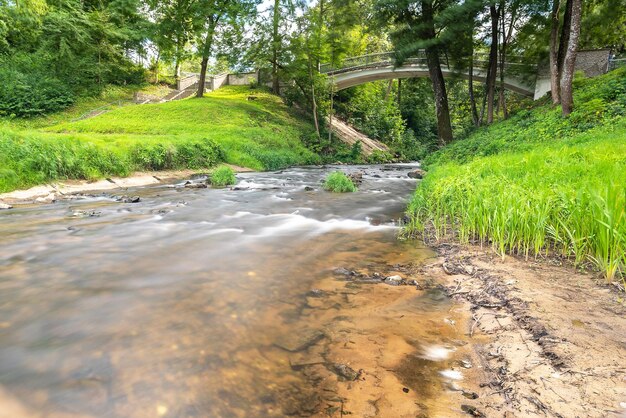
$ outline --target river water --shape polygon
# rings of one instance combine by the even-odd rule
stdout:
[[[463,330],[454,324],[461,319],[451,303],[437,289],[419,290],[413,285],[372,284],[371,278],[398,274],[407,279],[421,280],[417,272],[434,254],[416,242],[397,241],[398,222],[417,183],[406,176],[412,165],[341,167],[344,171],[365,173],[358,193],[335,194],[322,191],[320,182],[333,168],[293,168],[279,172],[239,174],[236,189],[189,189],[177,184],[140,188],[124,192],[142,197],[140,203],[121,203],[110,195],[92,195],[45,205],[20,207],[0,213],[0,417],[175,417],[382,416],[454,416],[458,411],[455,386],[462,377],[457,365],[464,355]]]

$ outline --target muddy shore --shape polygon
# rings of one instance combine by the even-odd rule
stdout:
[[[580,272],[555,260],[528,261],[508,256],[503,259],[492,252],[478,247],[442,244],[437,246],[438,260],[424,268],[423,275],[447,280],[447,293],[472,314],[466,328],[475,354],[482,366],[475,416],[500,417],[626,417],[626,307],[623,290],[590,273]]]

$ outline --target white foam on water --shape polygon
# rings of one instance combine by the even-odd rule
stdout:
[[[324,221],[308,218],[298,214],[276,214],[274,215],[268,215],[267,218],[274,218],[278,221],[275,225],[262,228],[255,236],[260,237],[266,237],[278,235],[293,235],[297,234],[305,236],[313,236],[318,235],[335,230],[361,230],[369,232],[385,230],[386,229],[397,229],[397,227],[392,225],[386,225],[372,226],[369,222],[365,221],[349,219],[332,219]]]
[[[444,378],[452,380],[462,380],[463,378],[463,374],[459,371],[449,369],[447,370],[440,371],[440,373]]]
[[[450,355],[453,350],[440,346],[423,346],[422,349],[422,353],[420,356],[421,358],[432,361],[442,361],[448,359]]]

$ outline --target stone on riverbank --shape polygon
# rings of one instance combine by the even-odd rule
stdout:
[[[416,179],[421,179],[426,175],[426,171],[419,168],[409,172],[407,175],[408,177]]]

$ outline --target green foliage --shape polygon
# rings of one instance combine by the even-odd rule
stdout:
[[[19,54],[9,58],[0,56],[0,83],[3,87],[0,91],[0,116],[7,116],[30,117],[60,110],[72,104],[74,100],[74,95],[69,86],[57,78],[52,77],[47,73],[44,63],[24,54]]]
[[[235,173],[231,167],[225,166],[220,166],[212,172],[210,177],[210,181],[213,186],[219,187],[223,187],[228,185],[232,185],[236,183],[236,178]]]
[[[77,0],[64,0],[49,2],[41,0],[29,0],[14,2],[0,1],[0,81],[0,114],[27,117],[56,111],[72,104],[77,96],[92,94],[110,83],[119,85],[143,82],[146,73],[142,67],[131,62],[130,55],[142,52],[147,22],[139,11],[141,6],[138,0],[89,2],[81,2]]]
[[[323,186],[325,190],[337,193],[353,192],[357,191],[357,188],[351,180],[342,172],[338,171],[329,174],[326,178]]]
[[[527,151],[540,144],[551,143],[557,140],[566,140],[597,126],[615,124],[626,112],[626,67],[609,73],[601,77],[578,80],[574,93],[575,111],[567,118],[563,118],[559,107],[554,108],[548,105],[520,110],[509,119],[491,126],[478,129],[467,137],[456,141],[447,147],[428,156],[424,161],[425,166],[435,165],[452,161],[460,163],[465,163],[476,157],[487,156],[510,151]],[[589,136],[580,136],[578,141]]]
[[[223,88],[202,99],[189,99],[153,105],[131,105],[116,108],[99,116],[72,122],[55,122],[62,118],[50,118],[54,125],[36,129],[40,122],[36,121],[29,125],[17,120],[0,124],[0,192],[8,191],[57,179],[72,178],[98,178],[109,175],[127,175],[133,171],[187,168],[197,169],[208,168],[222,161],[259,170],[274,170],[293,165],[321,163],[320,158],[304,147],[300,139],[311,135],[313,130],[310,124],[291,115],[279,98],[262,91],[254,92],[258,100],[248,102],[249,86]]]
[[[604,86],[625,84],[623,73],[615,72],[594,80],[584,80],[576,93],[579,116],[562,119],[559,109],[553,109],[548,105],[521,112],[512,119],[478,131],[466,139],[458,141],[428,158],[429,174],[420,184],[409,207],[410,231],[432,230],[438,238],[453,231],[462,242],[474,241],[491,245],[501,254],[509,252],[527,256],[554,253],[570,257],[577,263],[591,262],[610,280],[626,272],[626,156],[626,121],[619,116],[621,93],[607,92]]]
[[[388,87],[388,82],[372,82],[339,92],[335,105],[338,113],[356,128],[370,137],[388,144],[399,142],[405,130],[404,123],[393,94],[385,95]]]

